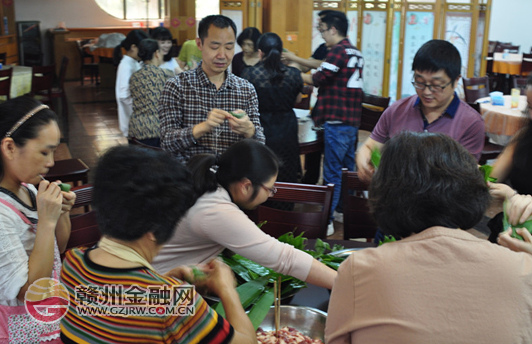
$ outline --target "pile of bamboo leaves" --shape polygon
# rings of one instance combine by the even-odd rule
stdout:
[[[237,279],[239,285],[236,289],[239,295],[243,308],[249,310],[248,315],[256,330],[263,321],[274,302],[275,298],[273,288],[274,283],[280,276],[281,280],[281,298],[293,296],[299,289],[307,287],[306,283],[291,276],[283,275],[239,255],[229,253],[225,250],[221,257],[227,265],[231,267]],[[336,245],[331,249],[330,245],[317,238],[314,250],[305,250],[307,239],[301,234],[295,238],[292,233],[286,233],[277,240],[290,244],[296,248],[305,251],[331,268],[336,269],[345,258],[336,257],[328,254],[332,249],[334,251],[343,249],[343,246]],[[212,306],[219,314],[225,317],[225,313],[221,301]]]

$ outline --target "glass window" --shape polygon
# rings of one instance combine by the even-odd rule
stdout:
[[[165,10],[164,5],[165,0],[94,0],[104,11],[113,16],[122,19],[129,19],[133,20],[144,19],[163,19]]]

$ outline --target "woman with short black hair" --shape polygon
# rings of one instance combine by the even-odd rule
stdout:
[[[532,256],[516,253],[465,232],[481,219],[490,202],[489,190],[474,158],[463,146],[444,134],[404,132],[390,139],[384,146],[381,162],[372,179],[369,191],[370,209],[383,233],[401,240],[355,252],[341,264],[330,299],[324,340],[329,344],[350,343],[526,343],[532,342],[532,292]]]

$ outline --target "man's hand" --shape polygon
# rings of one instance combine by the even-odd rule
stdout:
[[[360,149],[357,150],[356,155],[356,161],[358,176],[360,180],[367,183],[371,182],[372,177],[375,171],[375,168],[371,162],[371,158],[372,152],[375,149],[382,151],[384,144],[376,141],[370,138],[368,138]]]
[[[225,120],[233,116],[227,112],[223,110],[219,109],[212,109],[208,114],[206,121],[200,123],[193,127],[192,133],[195,139],[198,139],[206,134],[214,131],[223,124]]]
[[[232,112],[239,114],[246,114],[240,119],[232,115],[228,118],[229,125],[232,131],[237,134],[243,136],[247,138],[251,138],[255,133],[255,128],[249,117],[243,110],[238,109]]]

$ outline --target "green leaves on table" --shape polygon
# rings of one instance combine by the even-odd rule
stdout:
[[[394,236],[390,235],[384,235],[384,240],[380,241],[378,245],[379,246],[383,245],[383,244],[391,242],[395,242],[396,240]]]
[[[485,181],[488,182],[497,182],[497,178],[492,177],[490,176],[492,172],[493,168],[491,165],[488,165],[487,164],[480,166],[479,169],[483,176]]]
[[[265,318],[271,307],[274,303],[275,299],[275,294],[274,296],[273,288],[268,288],[260,297],[248,314],[248,316],[254,326],[255,332]]]

